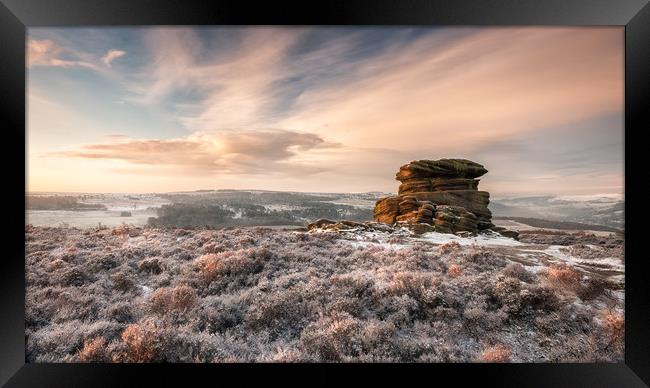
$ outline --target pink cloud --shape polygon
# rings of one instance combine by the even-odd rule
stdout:
[[[74,150],[50,153],[49,156],[72,158],[117,160],[134,165],[145,165],[163,168],[171,167],[173,171],[192,170],[196,173],[249,174],[307,171],[315,172],[322,170],[314,164],[292,161],[299,154],[319,149],[338,148],[338,144],[327,142],[317,135],[277,129],[267,129],[252,131],[236,131],[217,133],[199,133],[183,138],[162,140],[150,139],[146,140],[117,138],[121,141],[86,145]]]

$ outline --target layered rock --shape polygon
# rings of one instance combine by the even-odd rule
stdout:
[[[432,224],[434,213],[436,209],[434,204],[429,201],[419,201],[415,196],[404,196],[403,199],[398,205],[401,214],[396,217],[396,222],[419,223],[423,223]]]
[[[436,231],[444,233],[449,233],[468,232],[471,234],[477,234],[479,230],[478,227],[478,219],[474,214],[459,206],[438,205],[437,208],[434,221]]]
[[[475,234],[482,230],[495,228],[491,221],[492,214],[488,208],[489,200],[489,192],[478,190],[479,178],[489,171],[483,166],[467,159],[442,159],[438,160],[419,160],[401,166],[395,177],[400,183],[398,195],[380,199],[376,204],[374,211],[374,220],[389,224],[402,223],[417,224],[421,223],[433,225],[437,231],[448,233],[468,233]]]
[[[412,162],[402,166],[396,175],[396,179],[403,182],[406,180],[425,178],[477,178],[488,172],[482,165],[465,159],[441,159],[439,160],[421,160]]]
[[[438,160],[426,160],[414,161],[402,166],[396,175],[396,179],[403,183],[399,187],[398,196],[408,195],[414,196],[419,200],[432,202],[439,205],[445,205],[461,207],[474,214],[478,219],[478,229],[483,230],[491,227],[491,213],[488,208],[489,200],[489,192],[478,190],[479,179],[475,179],[488,172],[485,167],[475,162],[464,159],[442,159]]]

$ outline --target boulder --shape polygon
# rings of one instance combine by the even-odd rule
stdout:
[[[319,219],[315,221],[309,224],[308,223],[307,229],[309,230],[317,228],[323,228],[323,226],[327,225],[336,224],[336,221],[331,220],[327,219]]]
[[[503,227],[495,226],[494,226],[490,229],[492,230],[504,236],[504,237],[513,238],[513,239],[518,240],[519,234],[517,231],[507,229]]]
[[[425,233],[434,232],[436,231],[435,227],[431,225],[424,223],[416,223],[414,224],[408,224],[402,225],[406,228],[410,230],[417,235],[420,235]]]

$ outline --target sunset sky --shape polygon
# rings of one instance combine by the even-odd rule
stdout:
[[[394,175],[399,166],[413,160],[458,157],[478,161],[489,170],[479,186],[495,195],[574,195],[623,193],[623,31],[622,27],[530,28],[287,28],[238,27],[144,28],[29,28],[27,66],[28,81],[27,191],[104,192],[159,192],[204,189],[250,189],[331,192],[398,191]]]

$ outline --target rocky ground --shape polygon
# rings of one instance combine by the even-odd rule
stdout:
[[[296,231],[261,229],[197,230],[121,227],[109,229],[26,227],[26,357],[29,362],[299,362],[304,361],[427,362],[623,362],[623,329],[624,267],[623,240],[619,237],[573,233],[525,231],[517,241],[492,233],[467,238],[437,233],[414,234],[408,229],[384,227],[316,228]]]

